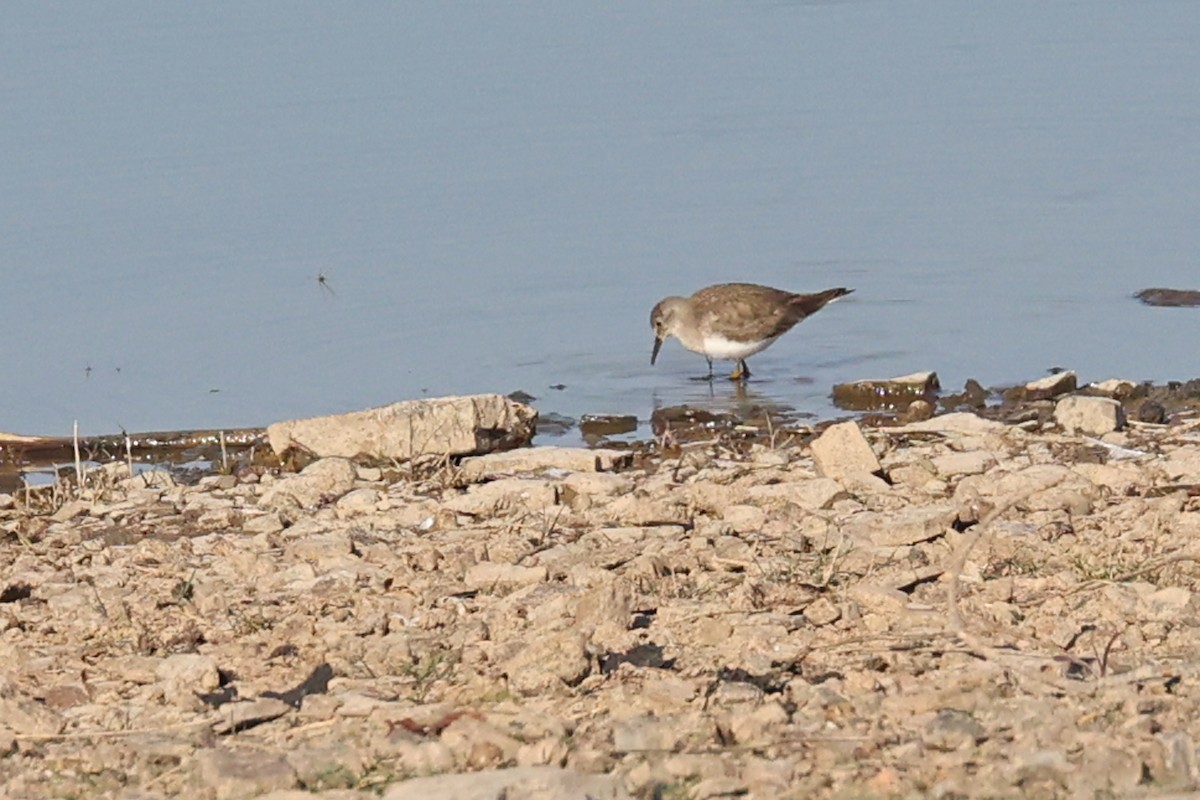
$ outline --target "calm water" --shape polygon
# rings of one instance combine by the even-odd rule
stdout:
[[[710,388],[688,381],[705,363],[670,341],[652,369],[648,312],[657,299],[723,280],[750,280],[806,292],[844,284],[857,290],[752,360],[755,396],[825,415],[833,382],[934,368],[951,388],[972,376],[990,385],[1036,377],[1051,365],[1077,368],[1084,378],[1179,379],[1199,375],[1200,311],[1142,308],[1129,295],[1150,285],[1200,289],[1200,6],[1192,0],[966,3],[959,1],[680,3],[24,3],[7,9],[0,33],[0,253],[6,335],[0,338],[0,430],[65,435],[76,418],[85,432],[250,425],[443,393],[528,390],[548,412],[636,412],[709,398]],[[728,402],[733,388],[716,385],[711,401]]]

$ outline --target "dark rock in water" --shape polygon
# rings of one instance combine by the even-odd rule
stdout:
[[[580,420],[580,427],[582,434],[586,437],[603,437],[623,434],[636,431],[638,422],[636,415],[598,414],[584,414]]]
[[[1146,400],[1140,404],[1136,416],[1137,420],[1144,423],[1159,424],[1165,424],[1167,417],[1165,409],[1160,403],[1151,400]]]
[[[676,433],[682,430],[689,431],[700,429],[710,431],[731,429],[739,423],[732,414],[714,412],[685,405],[656,409],[651,416],[652,431],[659,437],[669,430]]]
[[[972,378],[967,380],[964,386],[964,394],[969,404],[976,408],[983,407],[986,403],[988,393],[980,383]]]
[[[902,411],[916,400],[933,403],[940,388],[936,372],[922,372],[884,380],[861,380],[850,383],[834,385],[832,394],[833,402],[840,408],[859,411],[886,410]]]
[[[537,425],[537,436],[562,436],[575,426],[576,422],[573,418],[553,412],[539,413]]]
[[[988,392],[976,379],[967,379],[962,392],[942,396],[939,401],[940,406],[947,411],[978,409],[985,407],[987,402]]]
[[[1180,290],[1161,288],[1148,288],[1134,295],[1145,304],[1153,306],[1166,307],[1193,307],[1200,306],[1200,291],[1190,290]]]
[[[507,398],[516,402],[529,404],[537,400],[536,397],[522,390],[518,390],[506,395]]]

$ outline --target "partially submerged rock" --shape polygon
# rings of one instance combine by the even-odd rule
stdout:
[[[834,404],[843,409],[864,411],[875,410],[904,410],[916,400],[932,404],[936,399],[940,387],[936,372],[924,371],[888,379],[876,380],[861,380],[834,386],[832,396]]]
[[[1162,288],[1147,288],[1134,295],[1146,305],[1170,307],[1193,307],[1200,306],[1200,291],[1192,290],[1182,290]]]
[[[491,394],[407,401],[360,412],[280,422],[268,426],[267,435],[272,449],[280,458],[293,451],[317,457],[363,458],[375,461],[407,462],[422,456],[434,455],[452,457],[482,454],[529,444],[535,432],[537,413],[534,408],[499,395]]]

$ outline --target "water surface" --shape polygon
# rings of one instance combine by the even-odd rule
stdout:
[[[454,4],[203,3],[29,4],[9,9],[0,36],[0,260],[8,335],[0,339],[0,430],[63,435],[77,418],[85,432],[255,425],[429,395],[525,389],[548,411],[638,413],[681,402],[733,402],[733,387],[689,382],[705,363],[671,341],[651,368],[648,311],[659,298],[725,280],[749,280],[806,292],[844,284],[857,289],[753,359],[752,394],[825,416],[832,383],[935,368],[951,388],[972,376],[990,385],[1035,378],[1052,365],[1078,369],[1084,379],[1195,377],[1198,311],[1141,307],[1129,295],[1150,285],[1200,288],[1195,262],[1200,243],[1200,9],[1191,1],[861,2]]]

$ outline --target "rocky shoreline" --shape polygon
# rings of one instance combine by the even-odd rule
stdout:
[[[0,496],[0,795],[12,798],[481,798],[1180,797],[1200,782],[1194,730],[1200,707],[1196,584],[1200,569],[1200,421],[1188,408],[1173,409],[1163,423],[1143,422],[1130,394],[1080,409],[1079,393],[1025,398],[1037,412],[1003,422],[962,411],[886,428],[846,423],[747,436],[731,432],[659,441],[631,450],[538,447],[410,460],[321,455],[295,424],[274,438],[284,450],[303,439],[308,463],[299,471],[245,467],[184,485],[162,469],[131,473],[123,462],[91,471],[81,485]],[[521,439],[477,418],[456,430],[507,448]]]

